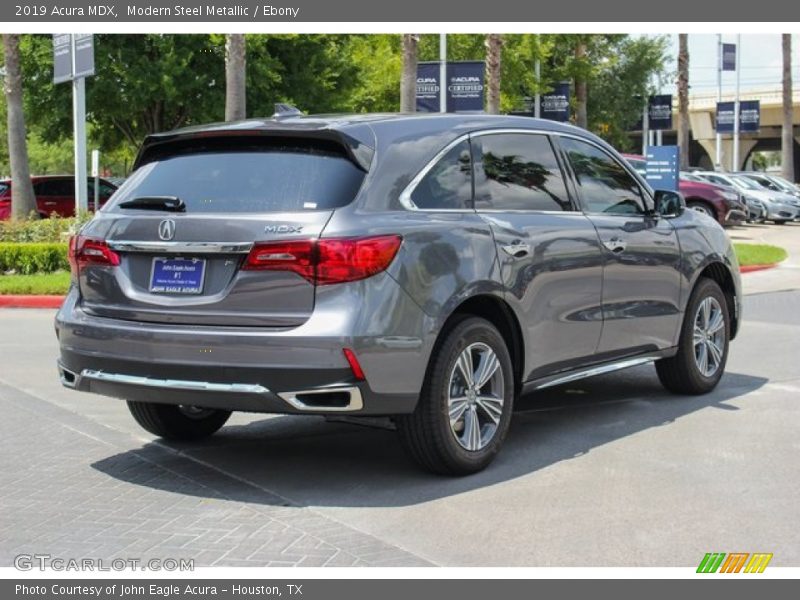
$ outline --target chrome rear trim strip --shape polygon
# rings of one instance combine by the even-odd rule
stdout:
[[[535,386],[535,389],[542,389],[575,381],[594,376],[653,362],[657,359],[653,357],[642,357],[640,358],[633,358],[607,364],[597,366],[576,372],[570,374]]]
[[[97,381],[156,388],[190,391],[201,391],[225,393],[263,394],[269,394],[270,390],[258,384],[229,383],[217,383],[187,380],[159,379],[121,374],[85,369],[79,377]]]
[[[247,242],[230,243],[226,242],[174,242],[152,241],[128,241],[108,240],[107,244],[112,250],[127,252],[163,252],[173,254],[246,254],[253,248],[253,242]]]

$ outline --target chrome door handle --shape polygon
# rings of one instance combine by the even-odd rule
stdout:
[[[502,246],[502,250],[512,257],[515,258],[522,258],[526,256],[530,253],[530,247],[527,243],[515,242],[514,243]]]
[[[618,238],[613,238],[603,242],[604,246],[610,251],[614,253],[620,253],[625,251],[627,244],[625,241]]]

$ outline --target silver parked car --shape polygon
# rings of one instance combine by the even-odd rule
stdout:
[[[742,175],[710,171],[704,171],[695,173],[706,180],[716,184],[740,191],[747,200],[751,198],[760,201],[766,210],[766,220],[770,220],[777,224],[782,224],[800,217],[800,200],[792,195],[780,192],[771,191],[763,187],[751,179]]]
[[[661,382],[675,393],[700,394],[714,389],[723,374],[730,344],[742,322],[738,264],[727,235],[713,219],[688,209],[676,192],[655,192],[611,147],[584,129],[530,118],[475,115],[370,115],[305,117],[277,115],[273,118],[195,127],[147,137],[126,183],[70,243],[74,284],[56,317],[61,381],[68,387],[125,399],[132,415],[148,431],[172,440],[199,439],[221,428],[232,411],[392,417],[404,446],[419,464],[437,473],[466,474],[485,468],[498,452],[507,433],[515,399],[522,393],[636,365],[654,363]]]

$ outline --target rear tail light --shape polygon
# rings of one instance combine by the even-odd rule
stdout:
[[[270,242],[256,244],[248,255],[242,268],[246,270],[279,270],[295,272],[311,282],[320,285],[334,284],[360,280],[370,277],[385,270],[393,260],[402,242],[401,235],[386,235],[360,238],[324,239],[316,241]]]
[[[69,261],[73,275],[77,278],[81,269],[87,266],[92,265],[118,266],[120,263],[120,258],[118,254],[109,248],[107,244],[104,240],[78,235],[73,235],[69,241]]]

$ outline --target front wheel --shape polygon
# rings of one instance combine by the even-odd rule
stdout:
[[[678,345],[678,351],[675,356],[657,361],[656,368],[659,379],[665,388],[675,393],[699,395],[709,392],[715,388],[723,374],[727,359],[730,335],[730,321],[729,312],[725,296],[717,283],[710,279],[703,278],[697,284],[690,298],[684,318]]]
[[[691,201],[687,203],[687,207],[692,210],[705,214],[711,218],[716,220],[717,217],[714,209],[709,206],[703,202]]]
[[[146,402],[128,401],[127,404],[130,412],[139,425],[149,432],[165,439],[177,441],[197,440],[210,436],[222,427],[230,416],[231,412],[217,409],[209,409],[185,405],[179,406]]]
[[[514,377],[510,355],[503,337],[491,323],[479,317],[466,317],[451,328],[431,360],[417,407],[412,414],[396,417],[396,423],[401,442],[411,457],[424,468],[435,473],[450,475],[465,475],[481,471],[494,459],[504,441],[510,422],[514,398]]]

